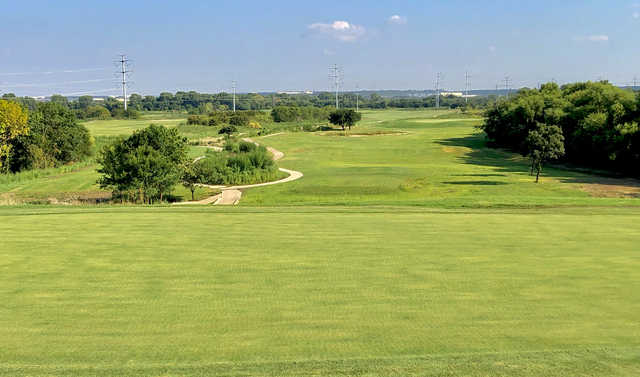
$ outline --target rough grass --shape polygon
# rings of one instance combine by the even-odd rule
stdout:
[[[11,376],[111,376],[300,375],[635,376],[640,372],[640,284],[637,251],[640,229],[635,225],[640,209],[570,209],[433,211],[407,207],[331,208],[104,208],[26,208],[0,209],[2,244],[0,255],[0,340],[0,374]]]

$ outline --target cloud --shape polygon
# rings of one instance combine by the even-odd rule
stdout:
[[[308,26],[308,29],[313,32],[320,34],[325,35],[343,42],[353,42],[363,37],[366,33],[366,29],[362,26],[353,24],[346,21],[335,21],[332,23],[314,23]]]
[[[397,15],[393,15],[388,18],[387,22],[391,24],[402,25],[406,24],[407,22],[407,18],[403,16]]]
[[[636,11],[632,13],[632,17],[635,19],[640,19],[640,12]]]
[[[491,53],[495,53],[497,49],[496,46],[491,45],[491,46],[488,47],[488,48]]]
[[[584,36],[574,37],[575,42],[576,41],[580,41],[599,42],[608,42],[610,38],[606,35],[590,35],[588,36]]]

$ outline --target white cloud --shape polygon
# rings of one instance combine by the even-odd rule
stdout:
[[[332,23],[315,23],[308,26],[308,29],[314,32],[328,36],[344,42],[353,42],[365,36],[366,30],[363,26],[353,24],[346,21],[335,21]]]
[[[407,18],[403,16],[397,15],[392,15],[392,16],[388,18],[388,23],[392,24],[403,25],[407,23]]]
[[[588,36],[584,36],[574,37],[574,40],[579,41],[600,42],[608,42],[610,38],[606,35],[590,35]]]

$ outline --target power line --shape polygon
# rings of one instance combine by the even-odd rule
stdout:
[[[233,112],[236,112],[236,87],[237,83],[234,79],[234,81],[232,81],[233,95]]]
[[[120,56],[121,70],[120,72],[122,76],[122,86],[123,96],[124,106],[124,110],[127,111],[127,92],[126,88],[127,84],[127,76],[130,71],[128,71],[128,66],[129,60],[127,59],[125,54],[121,54]]]
[[[334,64],[330,69],[329,78],[334,80],[335,93],[336,105],[336,109],[340,108],[339,107],[339,89],[341,78],[341,73],[339,68],[337,64]]]
[[[467,70],[467,72],[465,72],[465,104],[468,104],[469,92],[470,86],[470,82],[469,80],[471,76],[470,75]]]
[[[507,98],[509,98],[510,92],[510,86],[512,81],[510,77],[509,76],[505,76],[504,80],[506,93]]]
[[[435,87],[436,93],[436,108],[439,108],[440,106],[440,86],[441,74],[439,71],[436,76],[436,89]]]

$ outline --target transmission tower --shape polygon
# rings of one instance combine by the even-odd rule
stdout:
[[[635,76],[634,75],[633,82],[633,90],[637,90],[636,89],[638,85],[638,78]]]
[[[469,93],[470,85],[470,75],[467,70],[467,72],[465,72],[465,104],[468,104]]]
[[[507,98],[509,98],[510,93],[511,79],[509,76],[505,76],[504,80],[506,93]]]
[[[339,67],[335,63],[330,69],[329,78],[333,80],[334,85],[335,89],[336,109],[340,108],[339,107],[339,90],[341,79],[341,73]]]
[[[129,60],[127,59],[125,54],[121,54],[120,57],[120,61],[121,69],[120,73],[122,78],[122,88],[124,104],[124,110],[127,111],[127,75],[131,72],[128,70],[128,66]]]
[[[237,82],[234,80],[233,82],[232,80],[233,98],[233,112],[236,112],[236,88]]]
[[[436,76],[436,108],[439,108],[440,106],[440,88],[441,74],[439,71]]]

